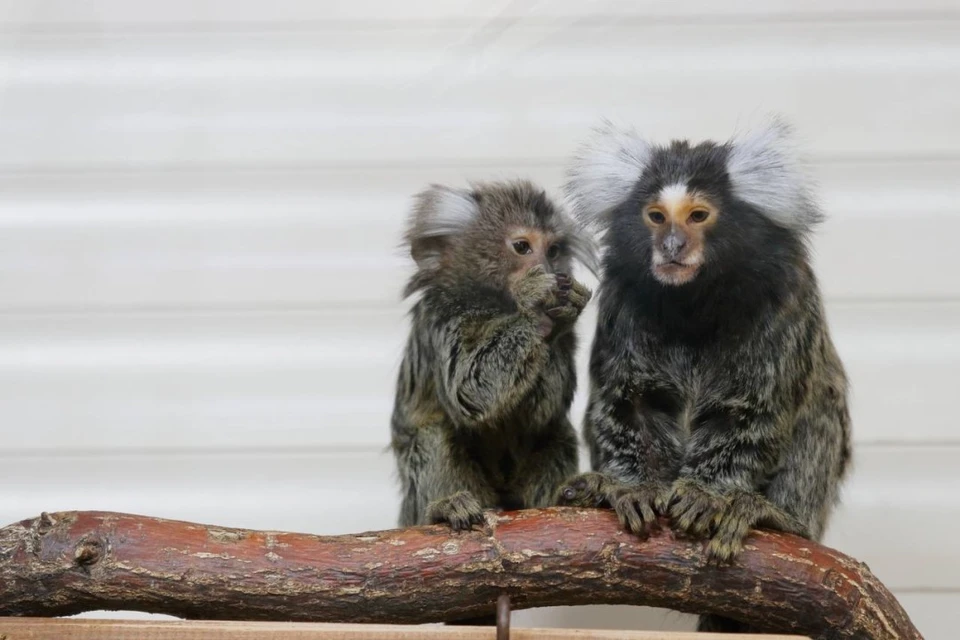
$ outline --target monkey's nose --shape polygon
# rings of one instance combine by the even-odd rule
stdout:
[[[666,256],[672,259],[679,255],[686,245],[686,238],[676,234],[670,234],[665,239],[662,244],[663,251]]]

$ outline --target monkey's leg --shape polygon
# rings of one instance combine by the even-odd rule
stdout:
[[[808,403],[801,408],[783,453],[779,468],[762,494],[744,490],[733,490],[728,493],[728,504],[707,548],[709,557],[722,562],[732,559],[742,547],[742,541],[753,527],[770,528],[817,540],[822,534],[830,511],[836,499],[840,480],[845,468],[848,453],[846,401],[840,394],[818,393],[815,386]]]
[[[562,483],[576,473],[578,466],[578,448],[575,431],[567,419],[563,418],[545,427],[547,434],[538,441],[537,448],[526,455],[521,472],[516,479],[516,492],[525,508],[547,507],[555,504],[558,489]]]
[[[436,424],[416,428],[405,449],[399,457],[405,492],[401,514],[401,527],[448,521],[456,529],[464,529],[483,521],[483,509],[496,506],[497,494],[490,486],[475,462],[455,445],[448,433],[453,429],[451,425]]]
[[[844,395],[822,390],[811,394],[812,399],[799,413],[792,436],[791,444],[781,467],[764,492],[771,502],[793,516],[805,529],[804,536],[819,542],[832,510],[837,501],[841,482],[846,472],[850,455],[849,430],[849,415]]]
[[[830,511],[837,497],[840,481],[848,464],[849,448],[849,417],[845,397],[840,394],[814,393],[810,404],[802,408],[794,428],[791,445],[785,457],[782,468],[764,492],[772,505],[788,515],[790,526],[798,528],[791,532],[819,541],[825,528]],[[699,630],[704,631],[754,633],[761,631],[738,622],[717,616],[701,616]],[[758,525],[777,528],[777,521],[764,521]]]

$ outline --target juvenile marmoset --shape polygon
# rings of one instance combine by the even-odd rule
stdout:
[[[659,515],[668,515],[675,530],[709,539],[705,550],[710,561],[730,562],[740,551],[749,528],[768,527],[820,540],[851,456],[846,376],[829,334],[817,281],[809,263],[808,235],[821,218],[791,149],[789,127],[777,121],[760,131],[725,143],[675,141],[667,146],[651,145],[632,132],[605,125],[581,150],[570,171],[567,192],[578,217],[599,224],[605,232],[598,321],[590,367],[591,388],[584,429],[594,472],[578,476],[561,488],[561,504],[612,506],[627,529],[645,536]],[[710,615],[701,619],[700,630],[744,631],[745,625]]]
[[[526,181],[475,184],[469,191],[436,185],[417,195],[405,238],[417,267],[404,294],[421,293],[411,312],[411,330],[399,373],[392,423],[392,444],[403,494],[399,520],[400,526],[444,522],[459,530],[483,522],[483,509],[514,509],[551,505],[559,484],[577,472],[577,437],[567,415],[575,389],[575,322],[592,293],[569,275],[574,257],[590,267],[594,260],[593,245],[571,218],[548,198],[543,190]]]

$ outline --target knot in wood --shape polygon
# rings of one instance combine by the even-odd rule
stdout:
[[[37,531],[40,535],[44,535],[52,529],[58,522],[47,512],[42,512],[39,518],[37,526]]]
[[[99,540],[93,539],[87,539],[82,541],[77,545],[74,558],[75,562],[80,566],[86,567],[96,563],[102,558],[103,549],[103,545]]]

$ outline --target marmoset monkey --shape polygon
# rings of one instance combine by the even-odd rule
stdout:
[[[399,520],[401,526],[442,522],[463,530],[483,521],[483,509],[515,509],[551,505],[559,484],[577,472],[577,438],[567,415],[575,389],[575,322],[592,293],[570,276],[573,258],[590,267],[594,262],[593,246],[574,221],[548,198],[543,190],[526,181],[475,184],[469,191],[436,185],[417,195],[405,239],[417,268],[404,294],[421,293],[411,312],[411,330],[399,374],[392,423],[392,444],[403,494]]]
[[[790,148],[789,127],[776,120],[765,129],[725,143],[673,141],[668,147],[649,144],[633,132],[606,125],[583,147],[570,172],[566,191],[580,220],[598,223],[605,232],[598,323],[590,364],[591,388],[584,429],[594,472],[574,478],[559,491],[560,504],[611,506],[627,529],[645,536],[659,515],[668,515],[675,530],[707,539],[706,556],[713,562],[729,562],[740,552],[749,528],[768,527],[820,540],[851,457],[846,375],[828,332],[821,296],[808,256],[807,238],[821,217]],[[700,630],[745,631],[747,626],[715,616],[701,617]]]

